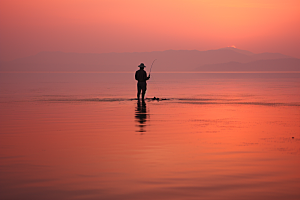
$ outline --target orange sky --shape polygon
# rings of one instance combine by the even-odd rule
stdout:
[[[155,51],[174,49],[191,49],[204,50],[215,49],[233,45],[240,49],[250,50],[255,53],[268,52],[276,52],[300,58],[300,0],[294,0],[53,0],[49,1],[31,0],[1,0],[0,5],[0,60],[9,60],[35,54],[41,51],[57,51],[87,53]]]

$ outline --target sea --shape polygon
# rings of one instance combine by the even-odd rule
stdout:
[[[153,72],[147,86],[145,103],[136,101],[136,83],[133,72],[21,72],[7,73],[1,72],[0,77],[0,200],[28,199],[33,200],[79,200],[196,200],[200,199],[211,200],[225,199],[252,200],[300,200],[300,72]]]

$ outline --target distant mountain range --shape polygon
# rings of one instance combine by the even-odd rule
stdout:
[[[135,71],[141,62],[145,63],[148,72],[153,60],[157,59],[152,70],[157,72],[162,71],[300,71],[300,59],[291,57],[277,53],[267,53],[255,54],[246,50],[242,50],[230,47],[220,49],[204,51],[190,50],[173,50],[149,52],[129,53],[107,53],[97,54],[75,53],[53,52],[41,52],[35,55],[18,59],[8,62],[0,62],[0,71],[59,71],[93,71],[97,72],[122,71]]]
[[[216,64],[204,65],[194,69],[196,70],[194,71],[300,71],[300,59],[292,58],[284,58],[280,59],[260,60],[246,63],[235,62],[231,62]]]

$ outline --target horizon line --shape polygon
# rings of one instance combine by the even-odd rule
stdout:
[[[40,51],[34,54],[29,55],[27,56],[23,56],[9,60],[0,60],[0,62],[5,63],[20,59],[21,59],[37,55],[41,53],[51,53],[58,52],[56,53],[75,54],[92,54],[96,55],[105,54],[120,54],[127,53],[131,54],[136,53],[152,53],[157,52],[176,51],[195,51],[202,52],[211,51],[215,51],[225,49],[232,49],[244,51],[247,51],[254,54],[263,54],[267,53],[274,54],[279,54],[293,58],[300,59],[300,57],[297,57],[290,55],[277,52],[267,52],[255,53],[251,51],[243,49],[238,49],[240,48],[230,46],[226,46],[226,47],[217,48],[204,50],[190,49],[169,49],[163,50],[145,51],[132,51],[112,52],[114,51],[109,52],[95,53],[91,52],[87,53],[83,52],[72,52],[56,50],[52,51],[47,51],[49,50],[44,51]]]
[[[268,74],[266,73],[273,74],[278,74],[283,73],[281,74],[298,73],[296,74],[300,73],[300,69],[299,71],[170,71],[150,72],[154,74],[167,73],[177,74],[182,73],[187,74],[191,73],[208,74],[214,74],[218,73],[223,74],[227,74],[231,73],[236,74],[256,74],[254,73],[261,74]],[[5,74],[30,73],[52,73],[50,74],[59,73],[134,73],[131,71],[0,71],[0,74]]]

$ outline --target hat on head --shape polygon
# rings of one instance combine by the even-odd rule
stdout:
[[[147,67],[143,64],[145,63],[141,63],[138,67],[142,68],[140,67]]]

